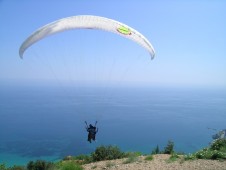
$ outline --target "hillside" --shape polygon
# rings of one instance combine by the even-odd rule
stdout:
[[[153,160],[147,161],[149,160],[145,160],[145,156],[140,156],[135,160],[130,163],[125,163],[127,160],[127,158],[120,159],[108,161],[104,161],[96,162],[84,165],[83,166],[85,170],[99,170],[108,169],[127,170],[125,169],[132,170],[183,170],[226,170],[226,161],[210,160],[206,160],[202,159],[187,161],[183,161],[183,159],[178,159],[175,161],[169,161],[170,155],[164,154],[156,154],[158,155],[153,155]]]

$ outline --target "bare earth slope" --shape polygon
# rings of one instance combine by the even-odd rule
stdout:
[[[140,156],[137,161],[130,163],[126,164],[124,163],[126,159],[122,159],[107,161],[102,161],[88,164],[84,165],[83,166],[85,170],[100,170],[107,169],[128,170],[226,170],[226,161],[208,160],[203,160],[183,161],[180,159],[176,161],[172,162],[168,162],[170,155],[160,154],[152,156],[155,158],[153,160],[149,161],[144,160],[145,156]]]

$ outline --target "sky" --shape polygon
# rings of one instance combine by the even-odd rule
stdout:
[[[116,0],[112,1],[100,0],[91,1],[83,0],[41,0],[37,1],[33,0],[0,0],[0,19],[1,23],[0,36],[1,43],[0,48],[0,85],[9,85],[42,84],[59,81],[62,82],[85,82],[88,84],[91,82],[109,82],[116,84],[123,81],[128,85],[163,86],[214,88],[226,88],[226,1],[222,0],[174,0],[170,1],[164,0],[122,0],[124,1]],[[137,44],[129,40],[108,32],[92,30],[75,30],[61,33],[47,38],[35,44],[25,52],[23,61],[19,57],[19,48],[23,41],[32,33],[39,28],[53,21],[66,17],[74,16],[77,15],[95,15],[110,18],[126,24],[137,30],[145,36],[152,44],[156,52],[155,60],[151,60],[146,50]]]

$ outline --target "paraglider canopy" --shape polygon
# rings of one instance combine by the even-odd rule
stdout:
[[[144,47],[149,53],[150,54],[152,59],[154,58],[155,54],[154,48],[153,47],[146,37],[145,37],[140,33],[134,29],[120,22],[107,18],[98,16],[88,15],[79,15],[61,19],[48,24],[40,28],[32,34],[24,41],[19,50],[20,59],[21,58],[23,58],[23,55],[27,48],[28,48],[33,44],[42,39],[53,34],[64,31],[74,29],[98,29],[115,33],[124,37],[132,40]]]

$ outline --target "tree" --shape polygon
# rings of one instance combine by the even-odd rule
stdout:
[[[152,152],[152,154],[159,154],[160,152],[158,144],[156,147]]]
[[[163,153],[166,154],[172,154],[174,151],[174,143],[173,142],[169,140],[167,145],[164,149]]]

